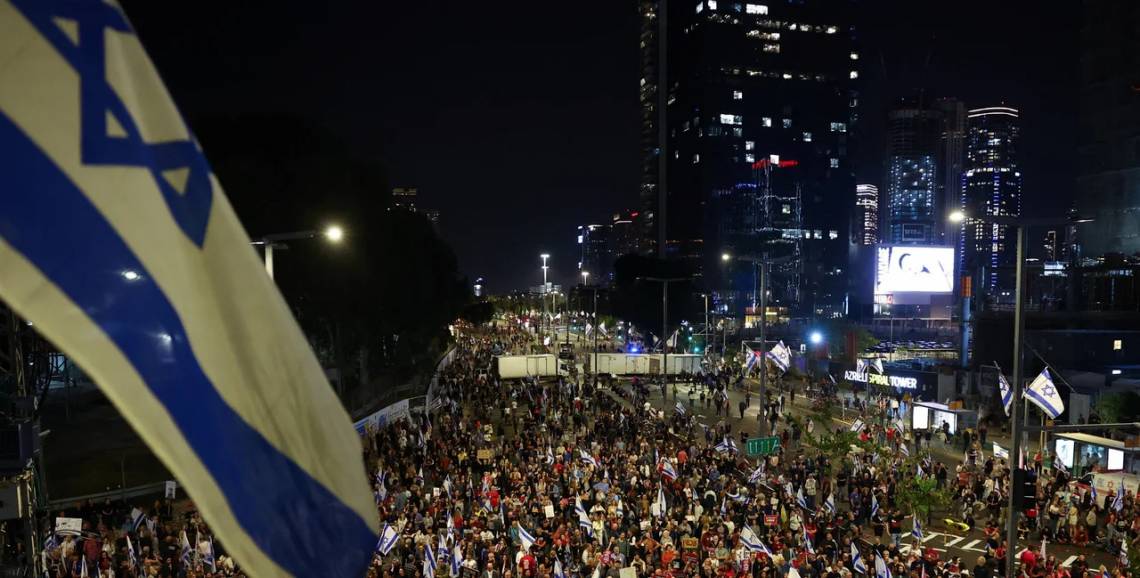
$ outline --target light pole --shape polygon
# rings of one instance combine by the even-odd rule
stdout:
[[[669,283],[690,280],[690,277],[659,278],[654,277],[642,277],[642,279],[649,281],[662,283],[663,291],[662,307],[663,305],[662,346],[663,357],[662,360],[662,368],[663,376],[662,387],[666,388],[668,384],[668,371],[667,360],[668,338],[666,337],[667,329],[667,309],[668,287]]]
[[[250,242],[254,245],[260,245],[264,247],[264,261],[267,275],[274,280],[274,248],[286,248],[285,241],[311,239],[322,235],[330,244],[339,244],[346,234],[343,228],[335,224],[327,227],[322,231],[310,230],[266,235],[255,241]]]
[[[540,294],[542,302],[542,322],[540,325],[540,332],[545,336],[546,332],[543,328],[549,328],[550,326],[547,320],[547,313],[545,297],[548,291],[547,273],[548,269],[547,262],[551,255],[548,254],[544,253],[539,255],[542,261],[541,269],[543,274],[543,282]]]
[[[995,224],[1015,227],[1016,236],[1015,271],[1015,296],[1013,344],[1013,380],[1011,384],[1012,403],[1010,409],[1012,446],[1010,456],[1010,490],[1008,500],[1009,513],[1006,524],[1006,535],[1007,547],[1005,576],[1010,577],[1015,576],[1016,548],[1017,536],[1015,492],[1013,490],[1013,472],[1015,461],[1020,459],[1023,430],[1019,419],[1019,409],[1023,386],[1022,343],[1024,328],[1024,267],[1027,226],[1045,226],[1063,224],[1072,225],[1089,222],[1093,219],[1071,218],[1022,218],[1000,215],[984,215],[973,217],[959,210],[952,213],[948,216],[950,223],[961,224],[969,219]]]
[[[758,394],[758,401],[762,417],[759,421],[759,435],[765,435],[768,423],[766,409],[767,365],[766,326],[767,308],[767,271],[770,264],[787,262],[791,257],[783,257],[776,259],[768,259],[766,255],[760,258],[746,256],[736,257],[740,260],[750,262],[759,267],[759,305],[760,309],[759,336],[761,348],[760,376]],[[730,253],[722,253],[722,261],[727,262],[732,261],[733,257]]]

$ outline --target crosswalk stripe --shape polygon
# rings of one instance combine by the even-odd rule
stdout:
[[[978,549],[974,547],[982,541],[981,539],[976,539],[971,541],[961,548],[965,550],[972,550],[984,552],[984,550]]]
[[[925,543],[938,536],[943,534],[940,534],[936,532],[928,532],[921,541]]]
[[[965,539],[964,537],[949,536],[952,540],[944,542],[943,545],[945,547],[951,547],[961,541]]]

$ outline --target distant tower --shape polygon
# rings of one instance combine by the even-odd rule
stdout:
[[[1001,106],[969,110],[967,121],[966,152],[961,200],[961,207],[966,215],[989,215],[1020,216],[1022,207],[1021,178],[1017,156],[1019,136],[1019,114],[1017,109]],[[984,270],[986,275],[978,279],[984,283],[984,292],[1000,302],[1013,300],[1013,274],[1015,243],[1014,230],[1010,227],[969,219],[962,226],[960,245],[963,274],[969,274]]]
[[[856,221],[858,242],[862,245],[873,245],[879,242],[878,224],[879,214],[878,208],[879,200],[878,187],[868,184],[858,184],[856,188]]]

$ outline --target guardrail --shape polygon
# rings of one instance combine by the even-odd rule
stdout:
[[[165,494],[165,481],[153,483],[124,489],[119,489],[84,495],[59,499],[50,500],[47,505],[49,509],[54,510],[69,506],[79,502],[93,501],[97,502],[109,499],[124,499],[156,494]]]

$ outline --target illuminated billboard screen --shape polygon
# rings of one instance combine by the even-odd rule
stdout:
[[[948,247],[891,246],[884,245],[877,248],[875,286],[875,294],[882,295],[909,293],[947,294],[952,293],[954,285],[954,248]]]

